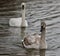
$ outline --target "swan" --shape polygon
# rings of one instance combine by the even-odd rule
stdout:
[[[45,22],[43,20],[41,23],[41,31],[40,29],[41,34],[42,35],[40,35],[36,33],[32,35],[26,35],[22,41],[22,44],[24,48],[30,49],[34,48],[32,49],[47,49],[47,44],[45,38],[46,26]]]
[[[9,24],[10,26],[19,27],[27,27],[28,25],[27,20],[25,20],[25,12],[26,4],[24,3],[21,4],[22,14],[22,19],[21,17],[17,18],[12,18],[9,20]]]

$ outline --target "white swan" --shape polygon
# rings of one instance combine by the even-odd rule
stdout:
[[[41,24],[41,36],[37,34],[31,35],[29,35],[25,36],[22,42],[23,46],[24,47],[28,49],[30,48],[37,49],[47,49],[47,46],[45,38],[45,32],[46,26],[45,22],[42,21]]]
[[[21,27],[27,27],[28,25],[27,21],[25,19],[25,12],[26,4],[24,3],[21,4],[22,14],[22,19],[21,17],[19,18],[12,18],[9,20],[9,24],[10,26]]]

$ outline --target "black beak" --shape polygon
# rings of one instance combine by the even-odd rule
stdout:
[[[41,26],[41,28],[40,32],[44,31],[43,30],[43,26]]]
[[[24,10],[24,5],[22,5],[22,9]]]

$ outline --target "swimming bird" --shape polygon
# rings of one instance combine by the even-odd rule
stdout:
[[[31,35],[26,35],[23,40],[22,43],[23,47],[29,49],[47,49],[47,46],[45,38],[46,26],[45,22],[43,20],[41,23],[41,31],[40,29],[41,35],[37,34],[38,33]]]
[[[26,5],[27,4],[23,3],[21,4],[22,16],[23,17],[15,18],[11,18],[9,21],[9,25],[15,27],[27,27],[28,25],[27,20],[25,20],[25,11]]]

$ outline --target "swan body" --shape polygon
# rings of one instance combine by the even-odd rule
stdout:
[[[41,39],[40,35],[36,34],[35,35],[29,36],[29,35],[25,37],[23,42],[23,46],[28,49],[30,48],[31,50],[31,48],[35,49],[39,49],[40,47],[40,37]]]
[[[32,48],[35,49],[47,49],[47,44],[45,38],[45,27],[46,27],[44,22],[41,22],[41,35],[37,34],[29,35],[25,36],[22,42],[23,43],[23,47],[27,48],[28,49]]]
[[[22,3],[21,5],[22,13],[22,17],[16,18],[11,18],[9,21],[9,25],[15,27],[13,26],[18,27],[27,27],[28,25],[27,20],[25,20],[25,7],[26,7],[25,3]]]
[[[22,18],[11,18],[9,22],[10,27],[11,26],[18,27],[22,27]],[[24,28],[25,27],[29,26],[28,25],[27,20],[25,20]]]

